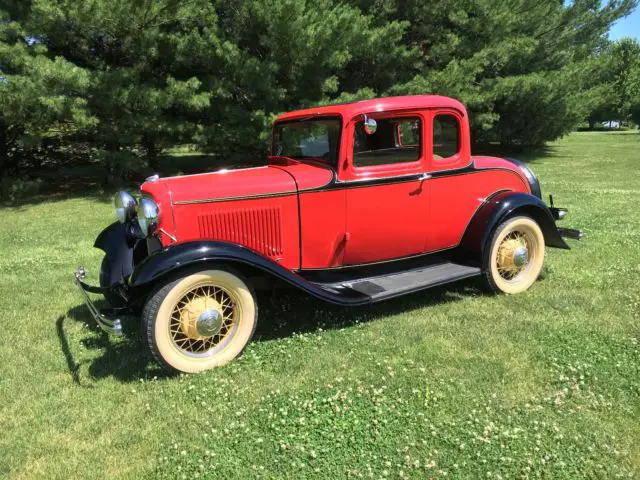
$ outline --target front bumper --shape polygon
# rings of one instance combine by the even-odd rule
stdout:
[[[111,290],[110,289],[92,286],[84,282],[85,275],[85,271],[83,267],[79,267],[74,276],[74,282],[78,287],[85,302],[92,316],[100,328],[106,332],[118,336],[122,336],[122,328],[120,318],[115,318],[111,319],[110,317],[117,313],[117,309],[99,310],[95,305],[87,293],[91,293],[104,294]]]

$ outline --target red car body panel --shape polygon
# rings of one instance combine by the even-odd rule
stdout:
[[[402,96],[381,98],[377,99],[360,101],[342,104],[314,107],[285,113],[279,116],[275,121],[286,121],[300,118],[316,116],[326,116],[337,115],[346,120],[350,120],[354,117],[359,115],[380,112],[406,111],[435,108],[450,109],[458,111],[464,114],[467,111],[462,103],[452,98],[436,95],[414,95],[412,96]]]
[[[349,234],[345,249],[344,265],[354,265],[404,257],[424,253],[425,236],[427,232],[428,221],[416,221],[416,218],[428,219],[428,182],[402,182],[402,183],[362,188],[347,189],[346,227]]]
[[[452,248],[459,245],[469,223],[478,209],[492,196],[503,191],[528,192],[528,186],[516,172],[504,170],[480,170],[473,173],[435,178],[430,183],[430,212],[425,247],[425,251],[432,251]]]
[[[325,186],[333,180],[334,176],[333,170],[328,166],[319,162],[311,163],[306,163],[286,157],[270,157],[269,162],[275,168],[279,168],[289,173],[294,180],[298,191],[303,191],[317,189]]]
[[[292,194],[296,192],[296,185],[294,179],[280,168],[265,166],[261,167],[232,170],[221,170],[216,172],[194,175],[173,177],[162,179],[172,193],[172,200],[174,204],[202,202],[213,200],[253,197],[278,194]]]
[[[223,240],[243,245],[292,270],[325,269],[385,261],[457,247],[476,211],[494,194],[506,191],[532,193],[525,174],[512,162],[492,157],[471,157],[467,114],[462,103],[450,98],[428,95],[396,97],[307,109],[281,115],[275,122],[337,115],[341,120],[339,157],[335,169],[320,161],[300,161],[280,156],[270,156],[269,166],[163,179],[144,183],[141,191],[157,200],[161,213],[158,235],[164,246],[196,240]],[[422,141],[418,160],[403,163],[356,167],[353,159],[355,127],[365,114],[371,118],[412,117],[420,120]],[[433,135],[434,117],[445,114],[458,119],[460,141],[457,153],[444,159],[434,155]]]
[[[344,253],[346,242],[346,228],[344,211],[346,199],[346,190],[342,189],[330,190],[332,191],[305,192],[300,195],[300,206],[301,214],[300,218],[301,232],[302,260],[301,269],[319,269],[340,267],[343,263]]]

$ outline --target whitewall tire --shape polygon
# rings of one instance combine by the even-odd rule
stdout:
[[[173,371],[189,373],[196,373],[226,364],[241,354],[253,335],[257,322],[258,310],[254,291],[248,283],[239,273],[224,268],[190,273],[159,288],[151,294],[143,310],[143,325],[151,354],[160,364]]]
[[[538,278],[544,262],[545,248],[544,236],[539,226],[535,220],[527,216],[516,216],[508,219],[495,229],[487,246],[488,250],[485,254],[485,260],[483,265],[486,281],[490,289],[496,292],[511,294],[519,293],[529,289]]]

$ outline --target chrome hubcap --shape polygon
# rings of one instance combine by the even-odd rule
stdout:
[[[196,322],[196,330],[199,336],[206,337],[212,336],[218,334],[222,326],[223,315],[217,310],[210,307],[200,314]]]
[[[529,260],[529,255],[527,247],[520,247],[515,250],[513,257],[513,260],[516,267],[521,267],[527,264]]]

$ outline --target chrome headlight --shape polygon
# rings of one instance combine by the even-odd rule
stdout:
[[[135,216],[136,210],[136,201],[134,197],[125,191],[121,191],[116,194],[114,198],[114,202],[116,213],[117,218],[120,223],[124,223],[128,221]]]
[[[144,236],[147,237],[157,228],[159,216],[159,209],[156,203],[151,199],[143,196],[137,208],[137,215],[140,228]]]

